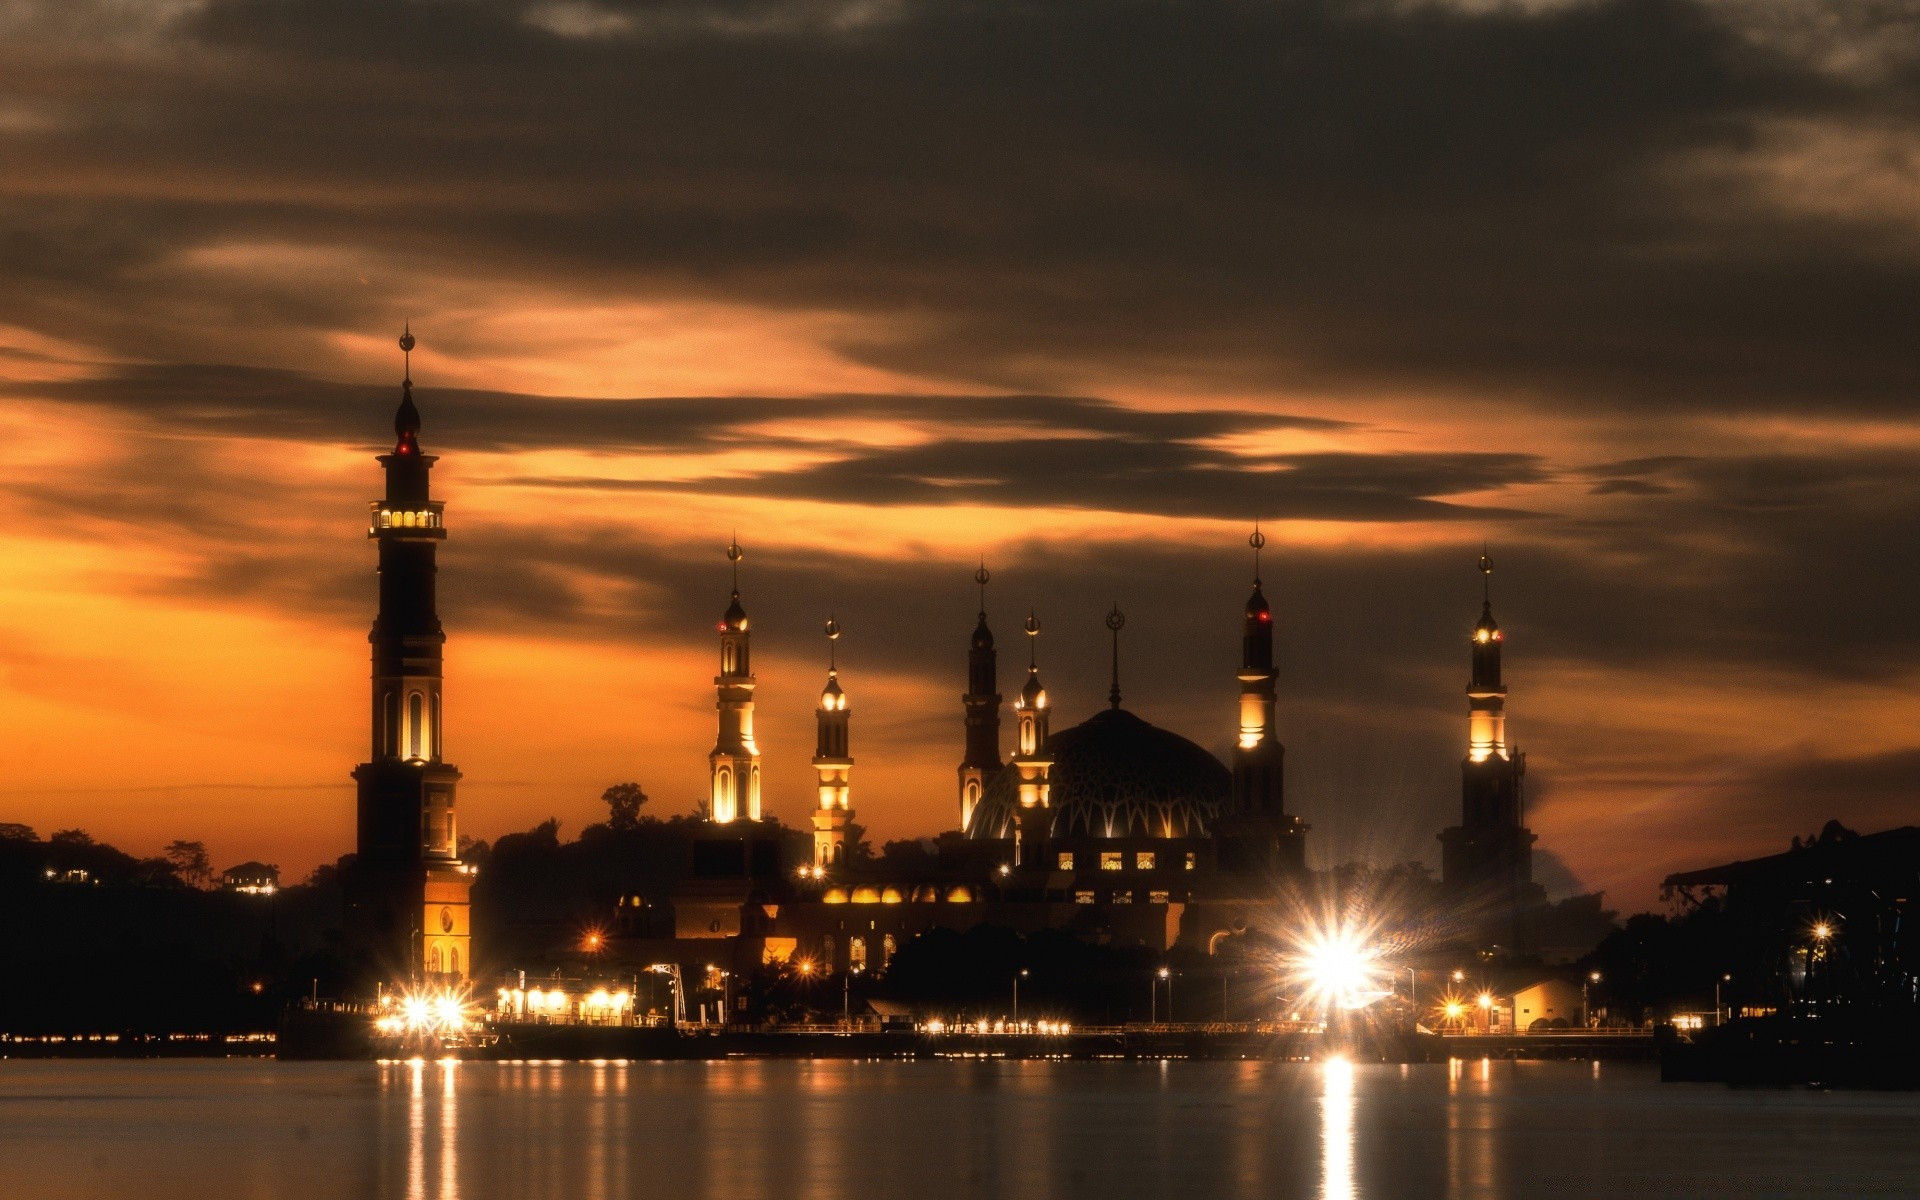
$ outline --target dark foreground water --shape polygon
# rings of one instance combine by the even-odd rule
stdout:
[[[24,1198],[395,1198],[439,1200],[648,1198],[938,1200],[948,1197],[1244,1197],[1415,1198],[1912,1196],[1920,1193],[1920,1097],[1902,1094],[1735,1091],[1712,1085],[1660,1085],[1648,1065],[1471,1062],[1442,1066],[1199,1063],[734,1061],[717,1063],[285,1064],[258,1061],[62,1062],[0,1061],[0,1195]]]

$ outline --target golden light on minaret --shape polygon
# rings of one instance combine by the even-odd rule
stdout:
[[[842,629],[831,616],[824,625],[830,653],[828,677],[816,714],[817,730],[816,753],[812,761],[818,780],[818,805],[813,817],[816,868],[825,869],[844,865],[846,852],[846,832],[853,815],[850,803],[850,775],[852,764],[849,736],[850,711],[847,698],[837,678],[837,643]]]
[[[1468,760],[1481,763],[1493,757],[1507,759],[1509,755],[1506,739],[1504,709],[1506,693],[1501,677],[1500,649],[1503,637],[1491,611],[1490,582],[1493,566],[1489,555],[1484,548],[1477,565],[1483,576],[1483,612],[1474,630],[1472,674],[1468,692],[1470,703]]]
[[[710,754],[710,820],[723,825],[742,818],[753,821],[761,820],[761,763],[753,729],[755,679],[751,672],[749,623],[739,592],[739,563],[745,555],[735,536],[726,550],[732,570],[731,602],[719,626],[721,659],[720,672],[715,678],[718,734],[714,750]]]
[[[1015,704],[1018,750],[1013,760],[1018,776],[1018,809],[1015,825],[1015,861],[1023,865],[1038,862],[1050,819],[1050,775],[1052,760],[1048,751],[1050,702],[1037,670],[1037,638],[1041,628],[1036,614],[1031,613],[1024,626],[1030,646],[1029,678]]]

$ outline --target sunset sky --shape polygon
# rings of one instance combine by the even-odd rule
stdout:
[[[637,779],[659,815],[691,810],[704,785],[729,534],[745,545],[770,811],[803,823],[829,611],[853,708],[854,807],[878,840],[950,827],[975,564],[986,559],[1005,693],[1017,687],[1020,620],[1034,607],[1058,728],[1105,702],[1107,607],[1124,608],[1123,688],[1137,713],[1225,753],[1254,518],[1268,531],[1291,806],[1308,820],[1311,861],[1438,859],[1437,831],[1457,819],[1476,555],[1488,542],[1542,882],[1647,908],[1665,872],[1778,849],[1835,816],[1863,830],[1912,823],[1920,790],[1920,418],[1920,4],[1798,0],[52,0],[0,6],[0,820],[85,829],[140,853],[198,837],[220,865],[261,857],[297,877],[352,848],[352,766],[363,758],[374,555],[364,524],[398,391],[402,321],[421,339],[412,367],[451,534],[441,553],[449,727],[465,833],[488,839],[557,815],[568,833],[604,816],[602,788]]]

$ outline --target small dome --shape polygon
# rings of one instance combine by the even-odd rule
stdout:
[[[747,615],[740,601],[739,593],[735,590],[732,594],[730,606],[724,615],[722,627],[724,631],[733,632],[746,631],[748,622]]]
[[[1030,709],[1038,707],[1044,707],[1046,703],[1046,692],[1039,680],[1037,672],[1030,668],[1029,678],[1023,688],[1021,695],[1021,703],[1023,707]]]
[[[994,639],[987,623],[986,614],[982,612],[972,636],[971,647],[975,650],[991,650],[994,645]]]
[[[1053,736],[1047,746],[1054,763],[1050,776],[1051,837],[1059,838],[1144,837],[1182,838],[1207,836],[1212,824],[1231,804],[1232,778],[1228,768],[1198,744],[1151,724],[1123,709],[1110,709]],[[1011,838],[1017,801],[1018,771],[1010,764],[991,780],[965,831],[970,839]]]
[[[1265,597],[1260,584],[1256,582],[1246,608],[1247,618],[1265,621],[1271,621],[1271,611],[1269,603]]]

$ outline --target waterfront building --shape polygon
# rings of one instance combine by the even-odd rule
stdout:
[[[371,503],[368,536],[378,547],[378,612],[369,635],[371,651],[370,757],[352,772],[357,786],[357,851],[347,883],[350,928],[373,979],[385,982],[463,983],[472,970],[469,912],[470,869],[459,857],[454,793],[461,774],[444,756],[442,651],[446,638],[436,609],[436,551],[446,534],[443,503],[430,497],[429,472],[437,459],[420,448],[421,417],[412,394],[409,354],[415,343],[409,331],[399,341],[407,362],[394,427],[394,449],[378,458],[385,474],[385,495]]]

